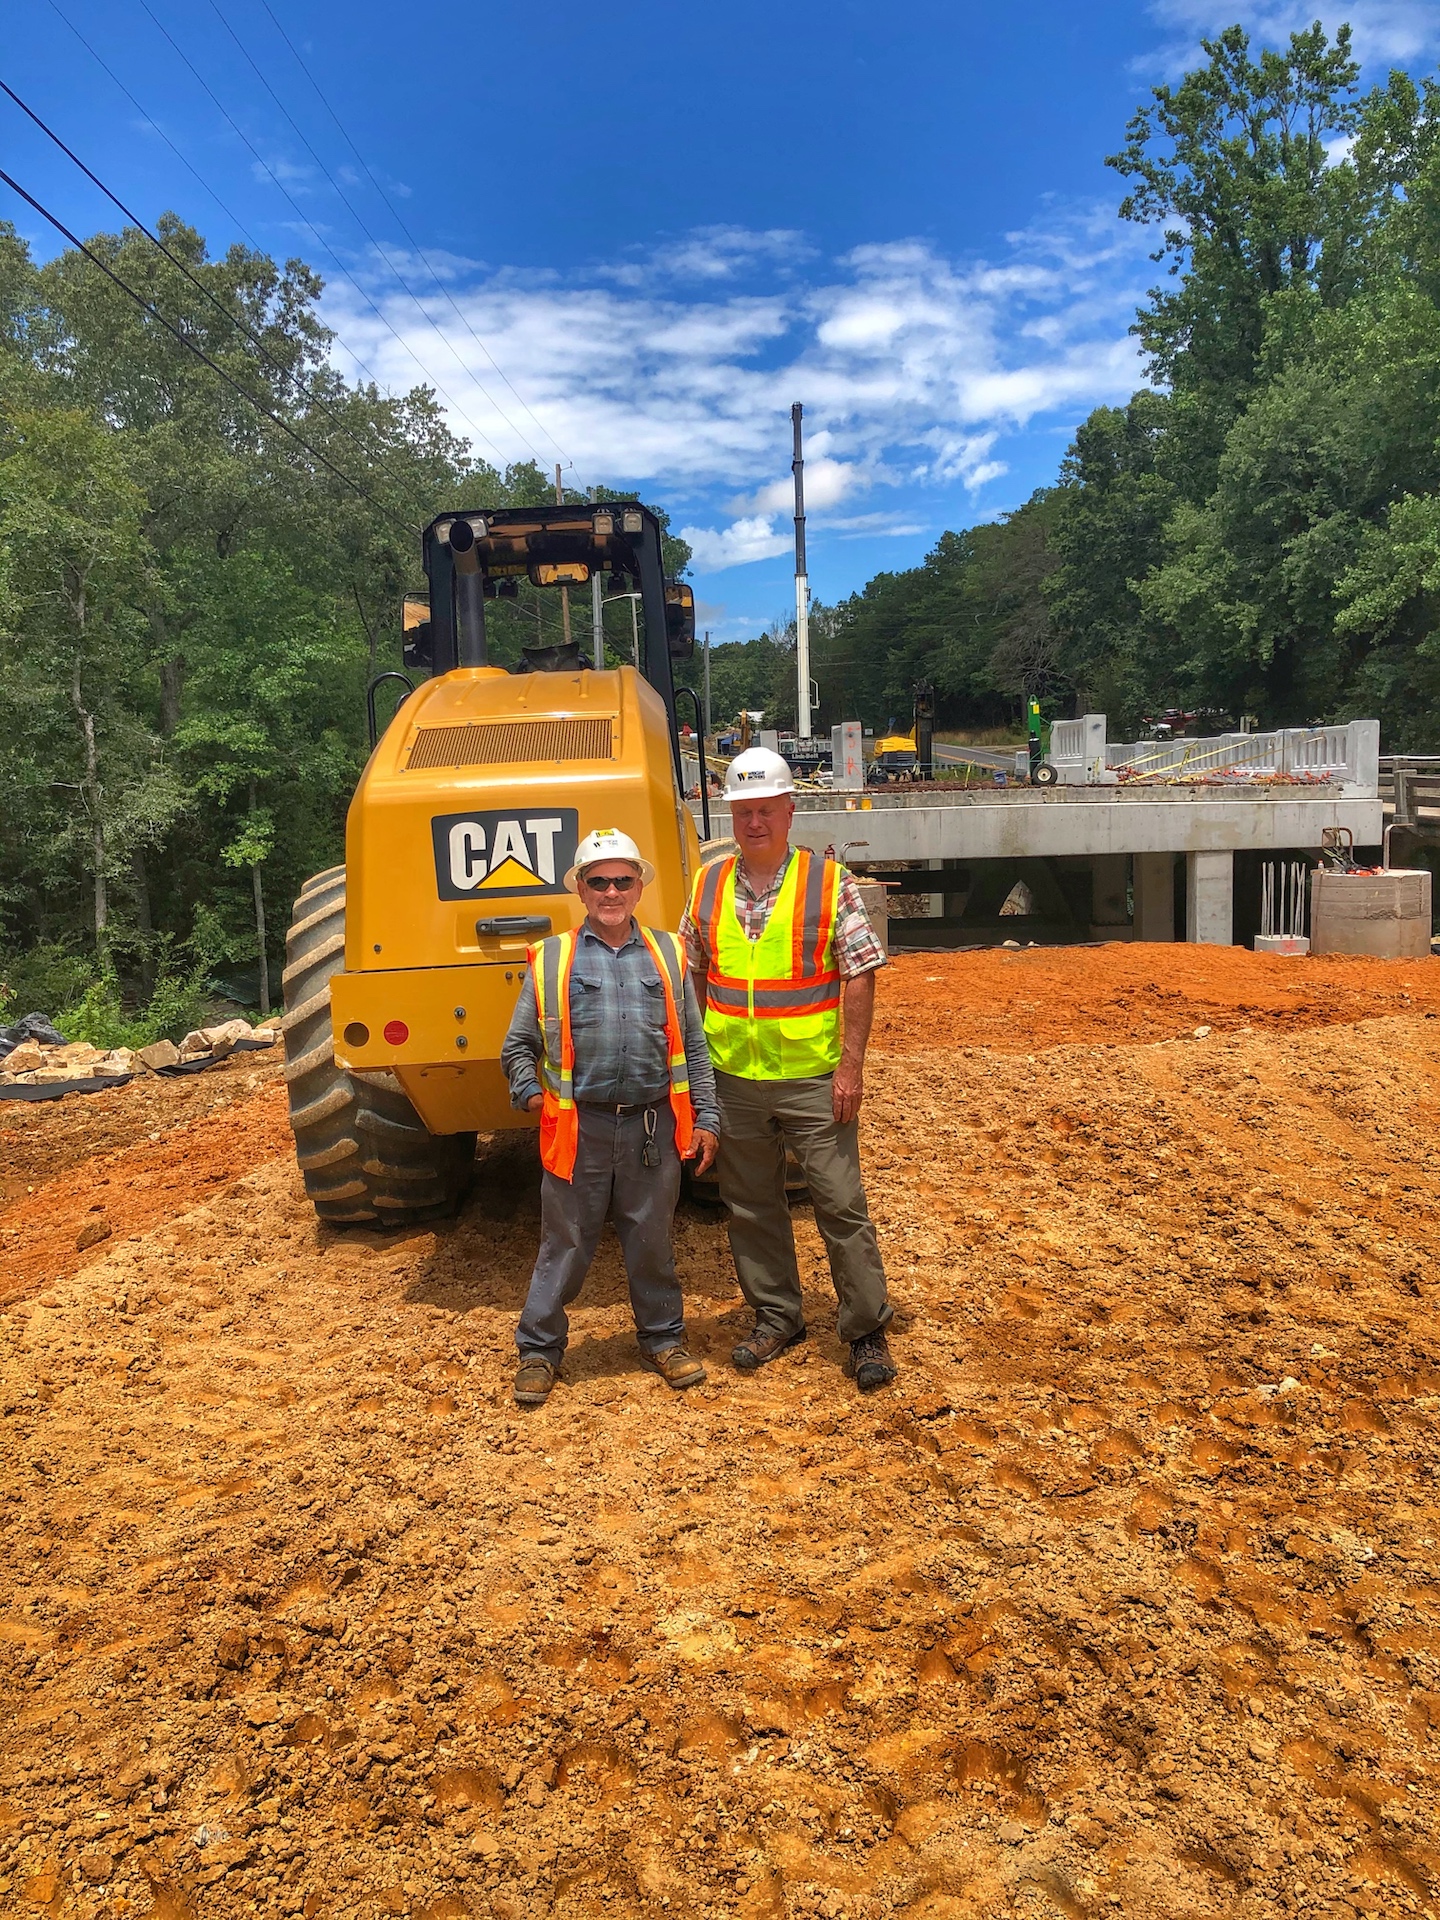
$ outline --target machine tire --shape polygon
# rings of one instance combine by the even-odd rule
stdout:
[[[289,1117],[305,1187],[321,1220],[337,1225],[401,1225],[454,1213],[473,1176],[476,1134],[431,1135],[392,1074],[352,1075],[334,1063],[329,978],[344,967],[346,870],[339,865],[307,880],[295,904],[287,944],[284,992]]]
[[[1033,785],[1045,787],[1055,786],[1058,782],[1058,771],[1052,763],[1043,762],[1036,766],[1030,777]]]

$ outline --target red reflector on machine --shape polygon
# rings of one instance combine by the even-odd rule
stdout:
[[[383,1030],[383,1036],[386,1042],[393,1046],[400,1046],[409,1039],[409,1029],[407,1024],[400,1020],[392,1020],[386,1024]]]

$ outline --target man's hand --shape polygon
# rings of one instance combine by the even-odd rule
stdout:
[[[842,1058],[833,1075],[832,1094],[833,1113],[837,1124],[844,1125],[854,1120],[858,1114],[863,1098],[863,1062],[853,1062]]]
[[[846,1125],[857,1117],[863,1098],[863,1064],[873,1019],[875,992],[875,971],[869,970],[846,981],[842,996],[844,1041],[842,1056],[834,1073],[832,1094],[834,1118],[839,1125]]]
[[[540,1111],[543,1105],[543,1094],[538,1094],[531,1095],[526,1104],[526,1111],[530,1113],[536,1113]]]
[[[708,1129],[698,1128],[693,1133],[690,1151],[686,1157],[694,1161],[693,1173],[703,1175],[714,1164],[719,1144],[718,1136]]]

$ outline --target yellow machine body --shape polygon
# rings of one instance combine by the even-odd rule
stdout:
[[[632,837],[657,870],[637,909],[637,918],[655,927],[677,928],[700,857],[694,821],[678,795],[664,703],[632,666],[511,675],[494,667],[459,668],[425,682],[407,699],[374,750],[347,814],[345,964],[330,982],[335,1061],[350,1072],[392,1071],[431,1133],[486,1131],[534,1124],[511,1107],[499,1053],[526,971],[526,949],[533,941],[580,924],[584,911],[562,882],[578,840],[599,827],[616,827]]]

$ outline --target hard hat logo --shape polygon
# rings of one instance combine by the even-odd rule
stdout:
[[[778,754],[764,748],[747,748],[732,761],[726,773],[725,792],[728,798],[757,799],[787,796],[794,792],[793,777],[788,763]]]
[[[655,879],[655,868],[641,853],[637,845],[630,836],[615,828],[595,829],[581,841],[575,852],[572,864],[564,876],[564,886],[572,892],[578,891],[578,879],[588,867],[602,861],[625,861],[636,867],[643,885],[648,885]]]
[[[488,811],[431,818],[438,894],[441,899],[459,900],[478,896],[556,893],[562,889],[561,874],[573,859],[579,832],[578,809],[556,808],[530,815]]]

